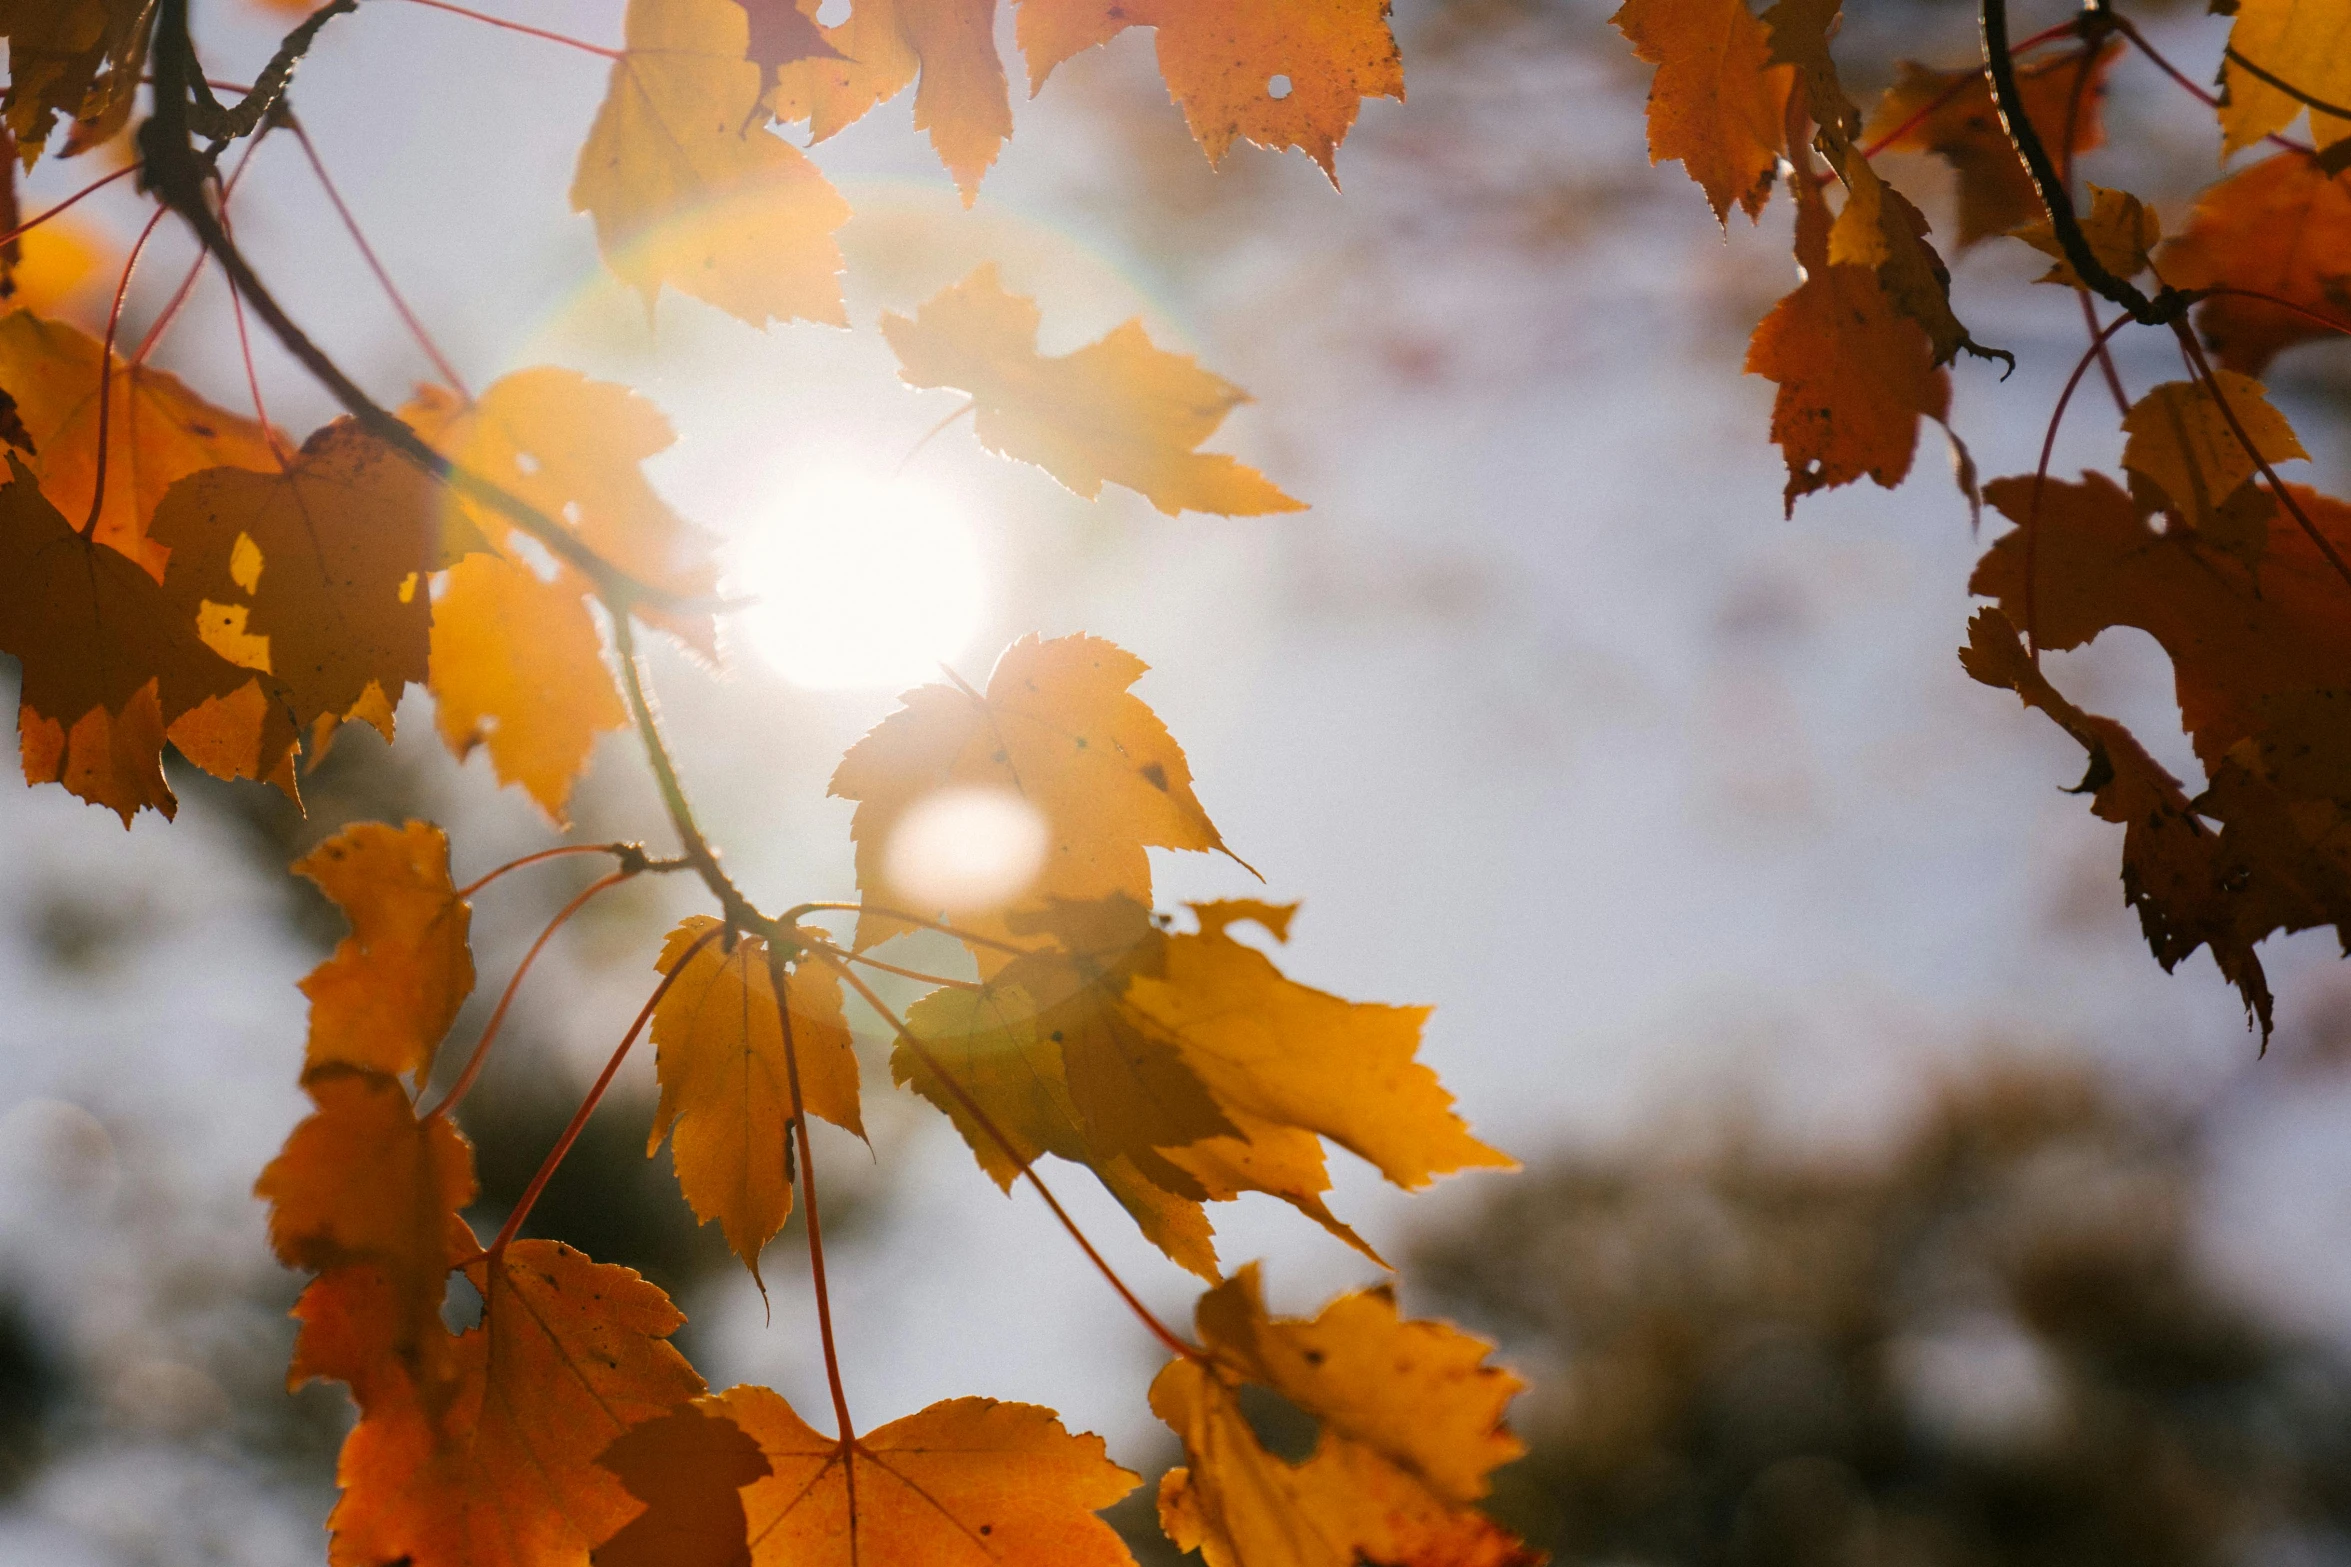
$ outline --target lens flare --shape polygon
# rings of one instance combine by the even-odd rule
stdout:
[[[1016,899],[1032,885],[1045,860],[1050,833],[1043,815],[1030,802],[1006,790],[951,787],[922,798],[902,815],[886,847],[885,869],[891,884],[923,910],[941,910],[953,917],[995,911]]]
[[[904,686],[937,676],[937,666],[963,653],[978,623],[984,594],[974,530],[953,498],[933,486],[909,479],[834,473],[805,477],[774,497],[772,518],[738,547],[729,592],[755,601],[739,613],[739,626],[768,665],[794,684],[813,689]]]

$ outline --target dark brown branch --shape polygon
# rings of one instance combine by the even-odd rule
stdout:
[[[2193,301],[2168,287],[2153,301],[2126,280],[2116,277],[2096,256],[2081,227],[2062,178],[2026,112],[2016,77],[2009,43],[2005,0],[1981,0],[1979,15],[1985,61],[2003,127],[2030,176],[2064,256],[2083,283],[2128,312],[2133,319],[2148,324],[2169,324]]]
[[[214,96],[210,82],[200,73],[193,73],[188,82],[187,124],[191,130],[207,138],[225,142],[253,135],[279,105],[296,69],[329,20],[356,11],[358,0],[331,0],[286,35],[275,54],[237,105],[224,107]]]

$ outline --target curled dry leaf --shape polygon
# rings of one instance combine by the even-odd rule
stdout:
[[[149,537],[150,523],[165,492],[182,477],[218,466],[275,472],[280,463],[261,426],[210,404],[167,373],[117,357],[113,358],[108,403],[107,483],[94,537],[130,557],[161,581],[170,550]],[[52,503],[78,527],[89,515],[95,482],[102,347],[100,341],[70,326],[20,309],[0,319],[0,386],[14,397],[26,440],[27,465]]]
[[[2037,193],[2000,120],[1987,75],[1979,64],[1946,73],[1904,60],[1897,82],[1885,92],[1861,133],[1870,143],[1885,142],[1883,150],[1933,153],[1950,165],[1958,176],[1958,246],[1963,249],[1987,237],[2007,233],[2037,217],[2046,221]],[[2078,48],[2060,56],[2018,67],[2015,74],[2027,117],[2053,159],[2068,167],[2072,158],[2103,144],[2102,104],[2106,75],[2123,48],[2119,40],[2110,40],[2094,52]]]
[[[447,1343],[449,1374],[443,1386],[421,1385],[387,1350],[391,1316],[378,1276],[368,1269],[343,1269],[312,1284],[295,1310],[302,1323],[291,1379],[331,1378],[349,1383],[362,1411],[337,1464],[343,1494],[329,1518],[333,1567],[587,1567],[590,1551],[641,1511],[618,1476],[595,1460],[626,1432],[696,1397],[704,1384],[666,1339],[684,1320],[661,1291],[628,1269],[598,1264],[560,1243],[529,1240],[474,1262],[467,1272],[483,1299],[482,1324]]]
[[[2162,249],[2159,262],[2163,276],[2178,288],[2241,288],[2273,296],[2321,318],[2318,322],[2261,300],[2221,295],[2197,305],[2195,321],[2218,363],[2245,375],[2259,375],[2278,351],[2304,341],[2337,335],[2321,323],[2332,319],[2351,329],[2351,170],[2333,169],[2306,153],[2286,151],[2249,165],[2208,188],[2198,199],[2186,229]]]
[[[432,824],[412,820],[403,829],[373,822],[354,824],[294,865],[343,910],[353,928],[331,957],[301,982],[311,1005],[305,1074],[340,1065],[390,1075],[428,1076],[436,1048],[475,981],[469,945],[470,905],[457,897],[450,876],[448,838]]]
[[[1275,1318],[1266,1312],[1254,1263],[1203,1295],[1195,1314],[1205,1358],[1174,1360],[1150,1389],[1153,1410],[1182,1438],[1187,1464],[1163,1477],[1158,1500],[1162,1525],[1180,1549],[1199,1549],[1210,1567],[1352,1567],[1365,1562],[1466,1564],[1470,1567],[1536,1567],[1543,1559],[1475,1510],[1492,1470],[1525,1450],[1501,1423],[1505,1407],[1524,1384],[1483,1361],[1492,1346],[1440,1322],[1402,1320],[1386,1286],[1341,1297],[1312,1319]],[[1244,1412],[1239,1391],[1249,1383],[1271,1390],[1317,1422],[1313,1453],[1295,1464],[1266,1451]]]
[[[1212,162],[1220,164],[1237,138],[1274,150],[1297,148],[1307,152],[1335,182],[1335,155],[1358,116],[1363,99],[1405,97],[1401,58],[1388,20],[1389,0],[1020,0],[1018,34],[1033,95],[1059,63],[1136,25],[1156,28],[1159,66],[1171,97],[1181,108],[1192,134]]]
[[[767,943],[752,935],[701,941],[719,922],[695,915],[670,932],[657,965],[664,975],[686,963],[656,1008],[652,1024],[661,1094],[647,1149],[649,1157],[668,1136],[680,1185],[699,1221],[719,1220],[731,1248],[757,1278],[759,1251],[782,1227],[793,1203],[787,1148],[793,1107]],[[791,971],[786,985],[801,1094],[808,1112],[862,1137],[858,1068],[836,978],[822,965],[803,964]]]
[[[1133,1490],[1139,1478],[1109,1460],[1100,1437],[1068,1433],[1049,1408],[971,1397],[946,1400],[857,1437],[851,1451],[807,1426],[781,1397],[767,1388],[744,1386],[698,1401],[700,1411],[732,1422],[755,1440],[771,1472],[743,1489],[753,1567],[846,1567],[885,1563],[924,1567],[997,1562],[1016,1567],[1131,1567],[1132,1559],[1116,1533],[1095,1514]]]
[[[8,41],[9,82],[5,102],[5,116],[27,169],[39,157],[58,117],[77,122],[77,133],[102,141],[126,124],[136,97],[154,18],[153,0],[0,0],[0,37]]]
[[[825,51],[782,67],[768,102],[777,120],[809,122],[812,139],[822,141],[915,83],[914,124],[929,137],[944,166],[952,173],[967,206],[975,199],[981,179],[1013,131],[1007,81],[994,39],[996,0],[859,0],[843,23],[820,29]],[[817,0],[806,0],[811,15]]]
[[[1036,349],[1041,315],[1033,300],[1004,291],[992,262],[921,306],[914,318],[885,314],[881,327],[901,362],[901,378],[917,388],[955,388],[973,396],[977,437],[992,452],[1042,467],[1074,492],[1092,499],[1107,481],[1138,491],[1167,516],[1189,510],[1224,515],[1253,515],[1304,509],[1258,473],[1229,456],[1195,450],[1248,395],[1183,355],[1158,349],[1136,319],[1068,355],[1046,357]]]
[[[886,845],[907,809],[937,790],[958,786],[1010,790],[1045,816],[1052,846],[1031,894],[1038,900],[1087,901],[1120,895],[1148,905],[1151,881],[1147,847],[1222,851],[1222,840],[1195,797],[1185,755],[1154,712],[1128,689],[1148,668],[1140,659],[1101,639],[1080,634],[1048,640],[1029,635],[1005,650],[982,695],[951,685],[924,685],[902,696],[903,707],[852,746],[830,781],[828,793],[858,802],[851,822],[859,890],[866,903],[905,910],[907,901],[888,878]],[[854,940],[861,950],[910,927],[882,913],[861,913]],[[1026,946],[1001,916],[964,920],[965,927],[994,941]],[[982,943],[973,949],[984,970],[1002,964],[1006,953]]]
[[[623,56],[612,66],[608,93],[581,152],[571,192],[572,209],[592,215],[606,264],[652,307],[664,283],[761,328],[773,320],[805,319],[846,325],[839,283],[843,262],[834,234],[850,216],[846,202],[803,154],[765,129],[759,109],[767,74],[747,57],[750,27],[744,9],[732,0],[629,0]]]
[[[1279,1197],[1376,1261],[1378,1256],[1323,1203],[1329,1184],[1320,1138],[1350,1149],[1407,1190],[1464,1167],[1510,1167],[1513,1161],[1472,1137],[1434,1073],[1415,1059],[1426,1009],[1351,1002],[1286,979],[1267,957],[1226,932],[1232,921],[1272,917],[1286,927],[1290,910],[1210,904],[1197,934],[1169,934],[1129,899],[1057,906],[1027,922],[1025,934],[1050,933],[1056,946],[1012,960],[981,990],[943,989],[917,1003],[906,1020],[922,1051],[901,1040],[892,1057],[893,1074],[949,1114],[988,1173],[1007,1189],[1025,1165],[1048,1153],[1090,1166],[1157,1247],[1204,1278],[1218,1276],[1205,1204],[1257,1190]],[[1012,1146],[1010,1154],[931,1069],[950,1075]]]
[[[1758,219],[1786,149],[1786,105],[1793,70],[1770,64],[1769,33],[1743,0],[1630,0],[1610,20],[1633,45],[1638,58],[1658,66],[1647,101],[1648,148],[1651,164],[1678,159],[1702,189],[1720,222],[1734,202]]]

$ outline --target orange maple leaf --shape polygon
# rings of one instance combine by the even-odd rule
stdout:
[[[599,1463],[614,1473],[646,1509],[593,1551],[595,1567],[754,1567],[742,1489],[773,1473],[757,1442],[730,1419],[691,1404],[633,1427],[599,1457]]]
[[[749,18],[735,0],[629,0],[624,51],[612,68],[607,96],[581,152],[571,192],[572,209],[592,215],[606,264],[652,307],[664,283],[761,328],[773,320],[807,319],[846,325],[839,283],[843,262],[834,234],[849,217],[848,205],[805,155],[765,129],[759,110],[767,72],[748,58]]]
[[[1267,1315],[1254,1263],[1203,1295],[1195,1315],[1206,1357],[1172,1361],[1152,1384],[1151,1407],[1182,1439],[1189,1467],[1169,1470],[1158,1493],[1161,1524],[1179,1549],[1199,1549],[1210,1567],[1353,1567],[1364,1562],[1480,1567],[1534,1567],[1544,1559],[1474,1510],[1493,1469],[1525,1451],[1501,1423],[1504,1408],[1524,1385],[1508,1372],[1482,1363],[1492,1346],[1439,1322],[1402,1320],[1386,1286],[1341,1297],[1309,1321]],[[1249,1383],[1275,1391],[1318,1424],[1312,1455],[1294,1464],[1265,1450],[1244,1411],[1239,1394]]]
[[[1786,149],[1786,107],[1793,69],[1769,64],[1769,33],[1743,0],[1629,0],[1610,20],[1633,43],[1637,57],[1658,66],[1646,106],[1650,163],[1678,160],[1704,191],[1720,223],[1734,201],[1758,220]]]
[[[851,821],[859,889],[867,902],[922,915],[890,881],[887,842],[903,813],[934,791],[956,786],[1003,789],[1019,794],[1046,817],[1052,850],[1032,892],[1037,899],[1081,902],[1120,894],[1148,905],[1151,881],[1147,847],[1222,851],[1223,842],[1194,795],[1185,755],[1152,710],[1128,690],[1149,666],[1107,641],[1081,634],[1054,639],[1022,638],[999,659],[984,696],[959,686],[925,685],[903,695],[904,706],[851,747],[829,783],[829,794],[858,802]],[[861,949],[910,928],[881,913],[859,916],[855,939]],[[1000,916],[966,920],[967,929],[1015,945],[1019,939]],[[1002,963],[1002,952],[975,948],[983,967]]]
[[[1021,0],[1017,30],[1033,95],[1060,62],[1135,25],[1156,28],[1160,71],[1191,132],[1212,162],[1220,164],[1237,138],[1274,150],[1297,148],[1311,156],[1335,182],[1335,153],[1356,121],[1364,98],[1404,98],[1402,61],[1388,21],[1389,0]]]
[[[668,1136],[680,1185],[699,1221],[720,1220],[731,1248],[758,1279],[759,1251],[783,1226],[793,1200],[786,1153],[793,1107],[767,944],[758,936],[738,935],[730,949],[705,938],[719,923],[708,916],[692,916],[671,932],[656,966],[667,975],[692,953],[659,1002],[651,1024],[661,1093],[646,1152],[651,1155]],[[786,986],[802,1100],[805,1110],[862,1137],[859,1073],[837,980],[829,969],[802,964],[790,973]]]
[[[629,1429],[663,1415],[703,1391],[702,1381],[666,1339],[684,1320],[662,1292],[626,1268],[598,1264],[559,1242],[529,1240],[478,1260],[467,1271],[483,1299],[482,1324],[449,1342],[447,1386],[424,1387],[387,1351],[393,1317],[379,1274],[365,1267],[337,1270],[309,1286],[295,1312],[303,1324],[291,1374],[293,1384],[324,1376],[349,1383],[362,1411],[337,1464],[343,1494],[329,1518],[333,1567],[375,1567],[398,1561],[417,1567],[586,1567],[590,1550],[639,1512],[619,1478],[595,1460]]]
[[[9,451],[10,482],[0,489],[0,647],[21,662],[20,731],[28,782],[62,781],[77,794],[114,809],[127,824],[142,805],[172,814],[176,805],[161,773],[160,754],[167,727],[208,699],[228,696],[251,681],[251,673],[220,657],[199,638],[193,618],[181,616],[148,572],[117,550],[83,537],[58,511],[15,451]]]
[[[301,982],[311,1008],[305,1074],[338,1065],[389,1075],[428,1076],[435,1051],[476,979],[468,941],[471,907],[454,892],[446,835],[430,823],[411,821],[403,829],[376,822],[355,823],[294,865],[344,911],[353,929],[329,958]]]
[[[2163,277],[2184,290],[2226,286],[2267,294],[2351,326],[2351,170],[2330,171],[2317,157],[2289,150],[2252,164],[2202,192],[2186,229],[2162,248],[2158,261]],[[2332,335],[2324,325],[2260,300],[2222,295],[2204,300],[2197,306],[2196,323],[2220,364],[2247,375],[2259,375],[2278,351],[2303,341]]]
[[[1290,912],[1251,904],[1205,905],[1197,934],[1168,934],[1131,900],[1113,899],[1090,905],[1061,905],[1014,928],[1054,935],[1058,945],[1010,961],[981,990],[943,989],[916,1003],[905,1020],[920,1048],[901,1040],[892,1057],[893,1075],[948,1112],[990,1176],[1007,1189],[1025,1165],[1048,1153],[1090,1166],[1158,1247],[1181,1265],[1213,1280],[1218,1267],[1203,1204],[1258,1190],[1281,1198],[1377,1262],[1377,1255],[1325,1206],[1324,1136],[1357,1154],[1407,1190],[1464,1167],[1511,1167],[1514,1161],[1472,1137],[1433,1072],[1415,1059],[1426,1009],[1351,1002],[1287,979],[1263,954],[1228,935],[1228,924],[1273,913],[1284,928]],[[936,1079],[932,1063],[963,1088],[960,1096]],[[965,1095],[988,1117],[977,1121]]]
[[[1303,509],[1303,505],[1230,456],[1195,450],[1248,395],[1191,359],[1154,346],[1139,320],[1130,320],[1103,338],[1066,355],[1046,357],[1036,349],[1041,316],[1034,301],[1003,290],[992,262],[921,306],[913,318],[885,313],[881,328],[901,362],[901,378],[914,387],[962,389],[974,398],[978,439],[992,452],[1043,467],[1065,486],[1091,500],[1108,481],[1138,491],[1167,516],[1190,510],[1225,515],[1252,515]]]
[[[148,537],[151,518],[169,486],[192,473],[221,466],[274,472],[280,464],[261,426],[208,403],[168,373],[123,361],[114,357],[108,402],[107,485],[94,537],[138,562],[160,582],[170,550]],[[101,342],[71,326],[20,309],[0,319],[0,387],[13,397],[22,425],[26,463],[59,511],[79,526],[89,515],[96,472]]]
[[[1929,152],[1944,159],[1958,175],[1958,246],[1962,249],[2044,215],[2036,190],[2006,133],[1981,64],[1946,73],[1903,60],[1898,80],[1882,97],[1861,133],[1873,142],[1890,137],[1883,150]],[[2123,47],[2112,40],[2095,52],[2078,51],[2015,69],[2027,119],[2060,166],[2068,166],[2071,157],[2103,145],[2102,104],[2106,75]]]
[[[849,1448],[812,1430],[772,1389],[742,1386],[697,1401],[702,1414],[731,1422],[754,1439],[771,1472],[742,1489],[753,1567],[854,1567],[859,1564],[999,1562],[1027,1567],[1131,1567],[1132,1559],[1116,1533],[1094,1514],[1133,1490],[1139,1477],[1108,1460],[1100,1437],[1068,1433],[1049,1408],[974,1397],[947,1400],[858,1436]]]
[[[812,139],[822,141],[915,83],[914,124],[929,134],[935,150],[954,177],[967,207],[1012,129],[1007,80],[993,38],[996,0],[858,0],[845,22],[820,31],[830,57],[813,55],[782,67],[767,101],[777,120],[809,122]],[[812,15],[817,0],[802,0]]]

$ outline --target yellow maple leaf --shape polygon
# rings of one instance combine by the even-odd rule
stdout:
[[[2227,411],[2204,382],[2176,381],[2157,385],[2132,405],[2122,424],[2128,436],[2122,458],[2125,468],[2153,483],[2193,526],[2205,527],[2234,492],[2257,472],[2257,462],[2231,426],[2228,415],[2233,414],[2263,458],[2273,464],[2308,455],[2283,417],[2268,400],[2260,381],[2217,368],[2212,372]]]
[[[599,734],[623,726],[628,717],[604,660],[600,635],[575,582],[543,582],[533,571],[503,558],[476,554],[453,566],[433,610],[429,671],[439,730],[452,752],[461,758],[485,745],[501,783],[520,783],[558,826],[567,825],[567,801]]]
[[[629,0],[623,55],[612,66],[608,93],[581,152],[571,193],[572,209],[593,215],[606,264],[652,306],[665,282],[760,328],[775,320],[807,319],[846,325],[839,284],[843,260],[833,236],[850,215],[846,203],[803,154],[766,130],[758,108],[764,89],[762,69],[747,58],[750,23],[735,0]]]
[[[756,1440],[771,1472],[743,1489],[753,1567],[854,1567],[858,1563],[920,1565],[988,1560],[1031,1567],[1128,1567],[1132,1560],[1116,1533],[1094,1514],[1133,1490],[1138,1477],[1109,1460],[1099,1436],[1070,1434],[1048,1408],[972,1397],[947,1400],[858,1436],[851,1451],[807,1426],[779,1395],[763,1387],[742,1386],[697,1402],[704,1414],[723,1415]]]
[[[2092,210],[2079,225],[2095,259],[2116,277],[2129,279],[2148,268],[2149,252],[2162,236],[2159,216],[2131,194],[2091,183]],[[2015,229],[2014,236],[2055,259],[2057,263],[2035,282],[2075,287],[2084,286],[2055,236],[2054,225],[2046,216]]]
[[[206,402],[170,374],[115,358],[110,382],[106,489],[94,537],[136,561],[160,582],[170,550],[149,537],[150,522],[166,490],[188,474],[219,466],[275,472],[279,461],[260,425]],[[96,472],[101,342],[76,328],[20,309],[0,319],[0,388],[12,396],[31,449],[23,458],[53,504],[78,527],[89,514]]]
[[[929,133],[934,149],[954,177],[967,207],[975,199],[979,183],[1013,129],[1005,74],[992,37],[997,0],[859,0],[845,22],[820,31],[833,56],[812,55],[782,65],[768,102],[777,120],[809,122],[812,139],[824,140],[915,82],[914,124]]]
[[[2218,116],[2224,135],[2224,154],[2233,154],[2269,134],[2285,130],[2305,111],[2307,99],[2351,110],[2351,7],[2338,0],[2238,0],[2222,71],[2225,90]],[[2311,138],[2322,151],[2351,137],[2351,118],[2309,106]]]
[[[1035,899],[1083,902],[1120,894],[1148,905],[1151,881],[1146,847],[1221,850],[1224,843],[1195,797],[1183,752],[1151,709],[1128,690],[1148,666],[1108,641],[1081,634],[1049,640],[1030,635],[1005,650],[983,696],[955,686],[925,685],[902,696],[904,705],[851,748],[830,781],[828,793],[858,802],[851,824],[860,892],[870,904],[904,909],[908,901],[889,878],[887,844],[906,810],[938,790],[961,785],[1018,792],[1047,819],[1052,849],[1032,891]],[[905,923],[870,911],[860,915],[855,940],[861,949],[905,931]],[[1020,941],[1002,916],[968,919],[967,928],[1005,942]],[[1002,962],[1000,951],[974,949],[984,967]]]
[[[1018,29],[1033,94],[1060,62],[1133,26],[1154,27],[1161,72],[1193,135],[1213,163],[1221,162],[1237,138],[1271,149],[1301,148],[1334,178],[1335,152],[1357,119],[1362,99],[1405,97],[1401,58],[1388,22],[1389,0],[1021,0]]]
[[[1225,515],[1251,515],[1304,509],[1256,471],[1227,455],[1195,451],[1248,395],[1187,357],[1156,348],[1137,319],[1069,355],[1047,357],[1036,349],[1040,315],[1034,301],[1004,291],[992,262],[924,304],[912,318],[886,313],[882,328],[900,361],[902,379],[919,388],[958,388],[974,398],[978,438],[992,452],[1042,467],[1075,493],[1095,499],[1106,481],[1136,490],[1167,516],[1190,510]]]
[[[301,982],[311,1007],[305,1073],[338,1064],[390,1075],[428,1075],[435,1050],[476,979],[469,946],[470,905],[457,898],[450,874],[447,837],[438,827],[412,820],[403,829],[376,822],[355,823],[294,865],[343,910],[354,928],[331,957]]]
[[[1210,1567],[1355,1567],[1358,1562],[1441,1562],[1469,1567],[1532,1567],[1543,1559],[1474,1510],[1492,1469],[1525,1451],[1500,1423],[1504,1409],[1523,1384],[1508,1372],[1482,1363],[1492,1346],[1439,1322],[1402,1320],[1386,1286],[1342,1297],[1311,1320],[1273,1318],[1264,1309],[1255,1264],[1204,1294],[1195,1313],[1206,1359],[1176,1359],[1152,1383],[1151,1407],[1183,1440],[1188,1466],[1167,1472],[1158,1495],[1162,1526],[1180,1549],[1199,1549]],[[1265,1450],[1243,1410],[1238,1392],[1248,1383],[1270,1388],[1318,1423],[1311,1456],[1294,1464]]]
[[[730,950],[720,940],[702,941],[718,922],[696,915],[671,931],[656,966],[665,974],[686,962],[658,1004],[652,1024],[661,1094],[647,1149],[650,1156],[668,1136],[680,1186],[701,1222],[718,1219],[735,1254],[758,1276],[758,1252],[782,1227],[793,1201],[786,1156],[793,1103],[766,943],[756,936],[738,936]],[[858,1071],[836,979],[828,969],[803,965],[790,972],[787,991],[801,1094],[805,1110],[862,1137]]]

